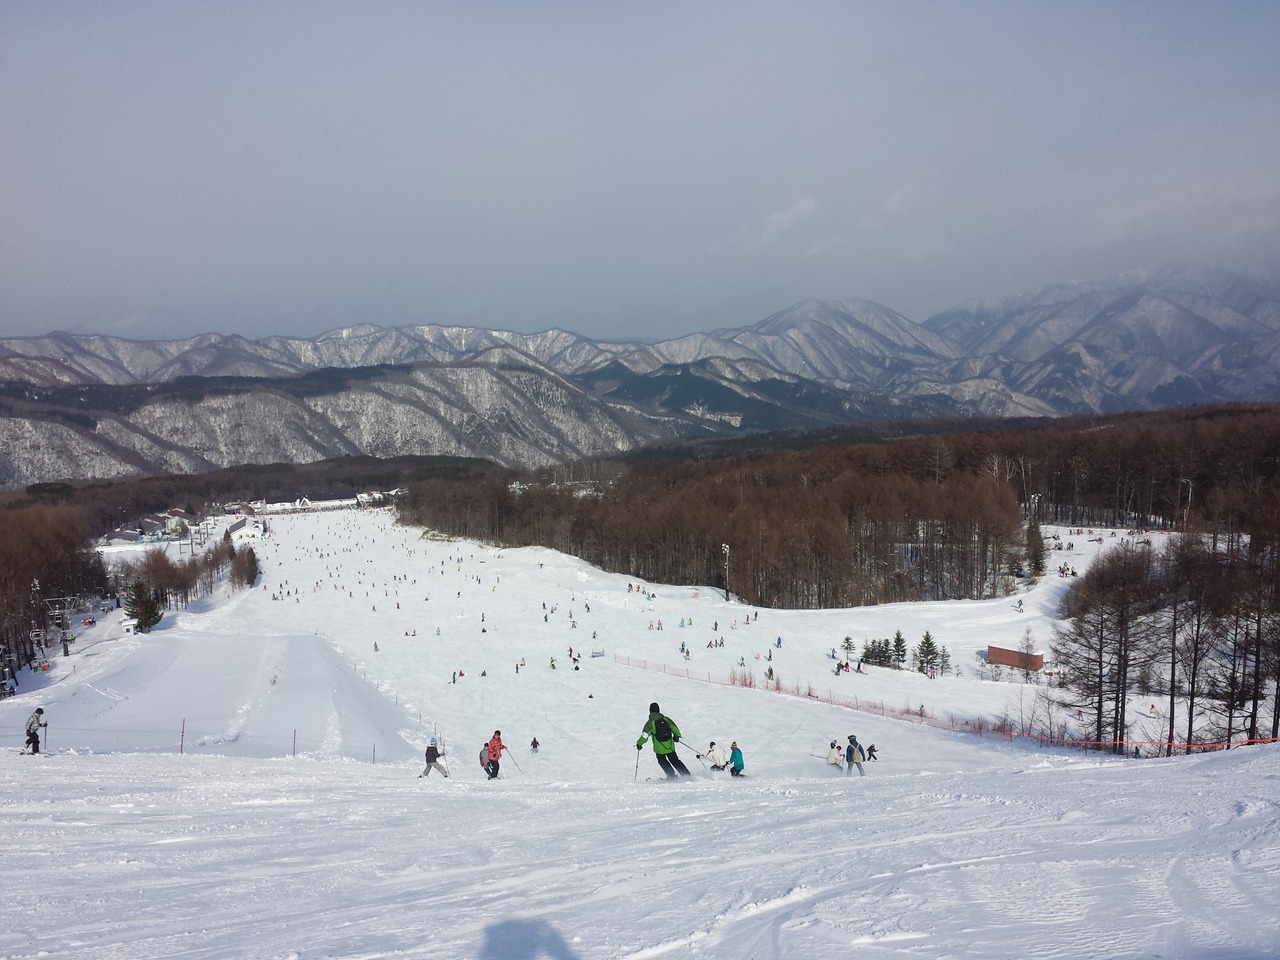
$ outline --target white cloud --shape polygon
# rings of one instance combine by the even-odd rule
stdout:
[[[736,231],[729,238],[733,244],[748,250],[758,250],[772,245],[781,238],[793,232],[803,224],[814,219],[817,212],[817,203],[811,198],[806,197],[799,200],[787,209],[774,212],[765,217],[761,225],[751,230]]]

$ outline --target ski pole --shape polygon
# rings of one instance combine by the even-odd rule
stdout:
[[[523,772],[509,749],[504,745],[503,750],[508,756],[508,757],[515,766],[518,771],[522,773]]]
[[[688,749],[692,750],[699,761],[703,766],[705,770],[707,765],[703,762],[702,755],[692,748],[686,743],[683,740],[677,739],[676,743]]]
[[[639,747],[637,747],[636,754],[636,765],[635,774],[633,777],[633,781],[638,780],[638,767],[640,756],[641,751]]]

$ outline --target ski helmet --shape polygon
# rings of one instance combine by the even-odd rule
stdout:
[[[649,711],[652,713],[656,713],[660,712],[659,704],[656,702],[652,702],[649,707]]]

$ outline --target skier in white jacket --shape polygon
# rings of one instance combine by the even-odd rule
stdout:
[[[711,762],[711,770],[724,770],[729,760],[723,748],[718,746],[715,742],[710,742],[708,750],[705,755]]]
[[[826,758],[827,763],[835,765],[843,769],[844,765],[844,758],[843,753],[836,740],[831,740],[829,752]]]

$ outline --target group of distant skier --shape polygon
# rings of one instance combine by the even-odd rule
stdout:
[[[495,730],[492,737],[482,747],[479,754],[480,765],[490,780],[499,778],[500,766],[503,752],[509,752],[508,748],[502,743],[500,730]],[[443,761],[445,755],[438,737],[432,736],[424,754],[425,766],[420,778],[429,776],[433,769],[439,772],[447,779],[450,775]],[[536,735],[530,742],[530,752],[537,754],[540,745]]]
[[[826,758],[828,763],[843,768],[846,775],[851,774],[855,766],[860,776],[866,774],[862,765],[864,761],[876,761],[876,746],[872,744],[865,748],[858,741],[856,735],[847,736],[847,742],[843,750],[834,738],[830,743],[830,748]]]
[[[681,737],[681,731],[676,722],[662,712],[657,701],[649,704],[649,714],[635,744],[638,754],[649,741],[665,779],[672,780],[693,775],[676,752],[677,744],[692,750]],[[826,759],[828,763],[842,767],[848,776],[856,768],[860,776],[865,774],[863,762],[877,760],[875,744],[864,748],[851,733],[843,750],[837,740],[832,739]],[[732,741],[728,752],[714,741],[710,741],[705,751],[693,751],[699,761],[709,761],[709,769],[719,772],[728,769],[732,777],[743,777],[745,766],[743,752],[736,741]],[[489,780],[498,779],[503,753],[511,753],[502,741],[500,730],[495,730],[492,736],[479,750],[479,763]],[[427,777],[434,768],[447,778],[450,774],[441,761],[444,755],[437,737],[431,737],[425,753],[426,766],[419,777]],[[530,743],[530,752],[537,754],[540,744],[535,736]],[[637,755],[637,777],[640,760]]]

